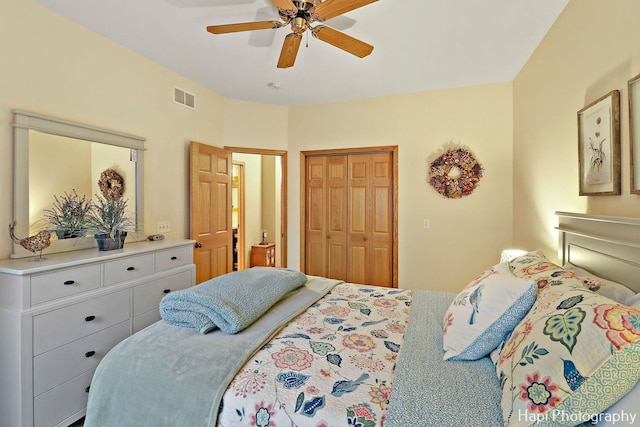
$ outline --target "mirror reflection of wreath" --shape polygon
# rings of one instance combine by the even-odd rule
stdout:
[[[98,186],[104,198],[110,201],[115,201],[121,198],[124,192],[124,179],[119,173],[112,169],[107,169],[102,172],[98,181]]]
[[[484,169],[472,153],[465,149],[461,148],[453,148],[448,150],[432,162],[429,169],[429,182],[440,194],[448,198],[459,198],[471,194],[478,185]]]

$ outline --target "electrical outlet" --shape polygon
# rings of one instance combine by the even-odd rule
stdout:
[[[428,219],[423,219],[423,228],[425,229],[429,229],[430,227],[430,220]]]
[[[170,232],[170,221],[164,220],[166,221],[158,221],[157,224],[157,232],[158,234]]]

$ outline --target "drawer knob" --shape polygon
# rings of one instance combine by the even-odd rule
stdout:
[[[173,256],[169,259],[173,260],[177,260],[178,259],[177,256]]]
[[[90,386],[88,386],[85,388],[85,392],[87,392],[87,394],[90,390]]]
[[[85,353],[85,357],[87,357],[87,358],[92,356],[95,355],[95,351],[89,351]]]
[[[170,289],[166,289],[162,291],[164,292],[162,293],[167,294],[171,292],[171,291]]]
[[[131,266],[132,267],[129,267],[125,270],[130,271],[136,270],[135,269],[135,267]]]
[[[73,280],[68,280],[62,283],[65,285],[72,285],[76,282]]]
[[[92,315],[85,317],[85,321],[88,322],[95,320],[96,316]]]

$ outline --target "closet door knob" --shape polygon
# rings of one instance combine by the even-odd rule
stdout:
[[[201,242],[197,242],[194,244],[195,248],[202,248],[202,246],[203,246]]]

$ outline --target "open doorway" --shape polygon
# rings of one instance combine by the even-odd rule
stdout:
[[[233,271],[245,269],[246,261],[245,239],[244,235],[246,231],[246,220],[245,216],[246,202],[245,186],[246,182],[245,177],[245,163],[236,160],[232,161],[233,168],[232,183],[232,218],[233,240]]]
[[[286,168],[287,162],[286,151],[255,149],[236,147],[225,147],[225,149],[231,151],[234,175],[232,179],[232,226],[234,230],[234,269],[243,269],[262,264],[251,257],[252,251],[256,254],[269,246],[268,265],[287,267],[287,229],[286,225],[287,201],[286,192],[287,175]]]

